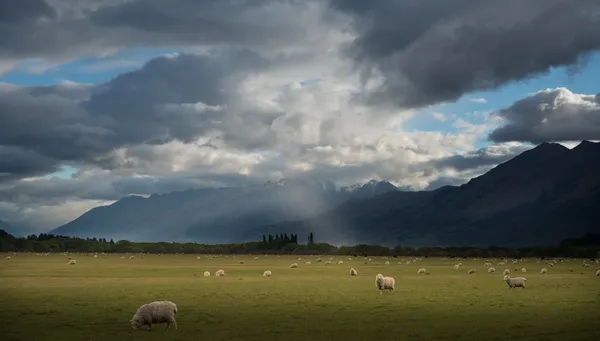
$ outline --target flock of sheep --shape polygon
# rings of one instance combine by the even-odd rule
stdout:
[[[131,325],[134,330],[147,326],[149,331],[152,330],[152,325],[157,324],[166,323],[168,329],[173,325],[176,330],[177,326],[175,316],[178,311],[177,305],[173,302],[169,301],[155,301],[141,305],[130,321]],[[380,273],[375,276],[375,282],[377,290],[382,294],[383,291],[395,292],[395,279]],[[525,288],[527,279],[524,277],[509,277],[510,271],[507,267],[503,272],[503,281],[506,282],[509,288]],[[487,269],[487,273],[494,273],[496,270],[489,261],[483,264]],[[564,261],[549,260],[545,261],[550,268]],[[416,258],[408,261],[401,260],[398,264],[412,264],[422,259]],[[419,268],[416,275],[431,275],[425,268]],[[225,276],[225,272],[222,268],[215,272],[215,276],[220,277]],[[349,271],[350,276],[358,276],[357,270],[351,267]],[[456,272],[463,266],[460,262],[452,266]],[[263,277],[271,277],[272,273],[269,269],[263,272]],[[68,256],[68,265],[75,265],[77,261]],[[471,267],[466,274],[476,274],[476,269]],[[500,260],[497,266],[504,266],[508,262],[505,260]],[[299,268],[298,263],[292,263],[288,268]],[[328,265],[332,264],[333,256],[323,264]],[[588,268],[592,265],[584,260],[583,267]],[[547,268],[542,268],[539,274],[547,274]],[[210,277],[211,273],[205,270],[204,277]],[[372,258],[365,258],[365,264],[369,264]],[[520,271],[525,274],[528,270],[523,266]],[[600,270],[597,270],[595,275],[600,277]],[[316,262],[322,262],[322,258],[318,257]],[[519,263],[519,260],[512,260],[513,264]],[[12,260],[11,256],[7,256],[5,260]],[[336,264],[343,264],[343,260],[339,260]],[[98,259],[98,254],[94,254],[94,258]],[[130,255],[128,259],[133,259],[134,255]],[[305,264],[309,265],[312,263],[308,260]],[[391,264],[387,259],[385,265]],[[541,263],[540,258],[536,262]],[[243,259],[239,263],[244,264]],[[206,256],[210,259],[213,256]],[[570,262],[569,259],[563,262]],[[255,256],[255,260],[260,259]],[[298,257],[298,262],[302,259]],[[569,269],[572,273],[574,269]],[[198,255],[197,259],[201,259]],[[598,259],[594,262],[598,263]]]

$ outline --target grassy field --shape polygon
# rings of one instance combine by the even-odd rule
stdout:
[[[462,260],[463,266],[458,272],[452,268],[456,260],[424,259],[409,265],[396,263],[400,260],[390,258],[390,266],[380,257],[373,257],[369,265],[361,258],[350,260],[346,257],[336,256],[332,265],[315,262],[316,257],[271,256],[254,261],[253,256],[222,257],[211,259],[189,255],[149,255],[122,259],[120,255],[99,255],[98,260],[89,255],[71,255],[78,263],[69,266],[65,255],[38,256],[31,254],[11,254],[12,260],[0,260],[0,312],[1,316],[0,339],[32,341],[57,340],[249,340],[311,340],[374,340],[380,337],[393,340],[600,340],[600,278],[594,277],[599,265],[583,269],[580,259],[551,268],[534,260],[498,267],[496,273],[488,274],[482,260]],[[131,329],[129,321],[141,304],[163,299],[174,301],[178,306],[177,320],[179,329],[164,332],[165,325],[155,325],[152,332]],[[502,279],[502,270],[507,267],[513,272],[522,267],[528,268],[526,289],[510,289]],[[397,292],[379,294],[374,282],[377,273],[395,277]],[[214,271],[225,269],[226,277],[214,277]],[[424,266],[431,275],[417,275],[417,270]],[[359,277],[349,277],[350,266],[358,271]],[[262,277],[263,270],[273,271],[272,278]],[[299,269],[287,268],[292,262],[299,262]],[[468,268],[477,268],[477,274],[467,275]],[[542,267],[548,267],[548,275],[538,274]],[[202,277],[207,269],[213,276]],[[341,259],[345,264],[334,264]]]

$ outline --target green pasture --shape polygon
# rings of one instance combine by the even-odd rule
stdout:
[[[390,258],[387,266],[383,257],[373,257],[367,264],[362,257],[349,260],[347,256],[334,256],[331,266],[323,264],[330,256],[322,256],[323,262],[317,264],[315,256],[261,256],[256,261],[252,255],[222,256],[209,259],[203,255],[136,255],[133,260],[127,255],[109,255],[71,254],[78,264],[70,266],[66,255],[3,254],[0,263],[0,339],[5,341],[86,340],[253,340],[310,341],[333,340],[493,340],[600,340],[600,277],[594,276],[600,265],[583,268],[581,260],[573,260],[550,267],[533,259],[497,267],[498,260],[493,261],[496,273],[488,273],[483,259],[460,260],[464,264],[457,272],[452,267],[458,260],[424,259],[408,264],[397,264],[413,258]],[[154,325],[152,331],[131,329],[129,321],[139,306],[155,300],[171,300],[178,305],[177,330],[164,331],[166,325]],[[375,286],[375,275],[379,273],[396,278],[396,291],[379,293]],[[527,277],[527,288],[509,289],[502,277],[503,268],[509,268],[513,276]],[[225,269],[226,277],[214,277],[215,270]],[[357,277],[349,276],[351,266],[359,272]],[[264,270],[272,270],[273,277],[262,277]],[[417,275],[418,268],[425,268],[429,274]],[[477,268],[477,274],[467,275],[469,268]],[[294,261],[300,265],[296,270],[288,267]],[[538,273],[543,266],[549,270],[545,275]],[[527,268],[527,274],[514,271],[523,267]],[[204,271],[211,271],[211,277],[203,277]]]

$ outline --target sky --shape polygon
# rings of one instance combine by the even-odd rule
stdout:
[[[582,140],[600,141],[600,3],[595,0],[450,0],[446,1],[278,0],[170,0],[24,0],[0,2],[0,131],[0,219],[38,233],[58,227],[94,207],[108,204],[130,194],[148,195],[192,188],[250,185],[287,177],[313,177],[343,186],[377,178],[411,190],[430,190],[447,184],[458,186],[542,142],[557,142],[572,147]]]

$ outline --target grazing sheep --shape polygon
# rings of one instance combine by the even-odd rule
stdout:
[[[205,271],[204,273],[204,277],[210,277],[211,275],[209,271]]]
[[[321,258],[317,258],[317,262],[321,262],[323,260]]]
[[[128,258],[130,259],[134,259],[134,256],[133,255]]]
[[[241,260],[240,259],[239,264],[244,264],[244,262],[245,261]]]
[[[385,277],[381,274],[377,274],[376,277],[376,286],[379,291],[380,289],[380,293],[381,295],[383,290],[388,290],[392,293],[395,289],[395,279],[391,277]]]
[[[254,257],[254,260],[259,260],[259,258],[258,257]]]
[[[96,255],[94,255],[94,258],[97,259],[99,257]]]
[[[468,273],[469,274],[474,274],[476,271],[477,270],[473,268],[469,270]]]
[[[390,263],[391,262],[387,261],[386,260],[385,265],[389,265]]]
[[[491,267],[491,263],[487,262],[483,265],[486,267]]]
[[[331,261],[327,261],[323,264],[326,265],[330,265],[331,263]]]
[[[311,261],[308,261],[304,263],[307,265],[311,265],[312,264]]]
[[[301,261],[301,260],[300,256],[297,260],[297,261]]]
[[[522,268],[521,271],[521,272],[525,273],[527,271],[526,268]]]
[[[219,270],[215,272],[215,276],[225,276],[225,271],[221,269],[222,270]]]
[[[509,274],[510,274],[510,270],[509,269],[505,269],[503,272],[503,276],[504,274],[505,276]]]
[[[199,256],[198,255],[196,259],[199,260],[202,258]]]
[[[496,271],[494,267],[490,267],[489,269],[488,267],[488,273],[494,273]]]
[[[588,268],[590,267],[590,264],[586,263],[585,264],[584,262],[583,267]]]
[[[350,275],[353,276],[358,276],[357,271],[353,268],[351,268],[350,271]]]
[[[420,268],[417,273],[418,275],[423,274],[427,273],[426,272],[426,269],[424,268]]]
[[[140,306],[130,321],[132,327],[135,331],[145,325],[149,326],[147,331],[151,331],[152,324],[156,324],[167,323],[166,332],[172,324],[177,330],[177,324],[175,319],[175,315],[178,311],[176,304],[170,301],[155,301],[150,303]]]
[[[343,264],[343,261],[341,260],[337,262],[338,266],[340,264]]]
[[[68,262],[68,265],[75,265],[76,264],[76,260],[72,259]]]
[[[550,262],[549,265],[550,267],[554,267],[555,266],[554,263]]]
[[[600,276],[600,270],[598,270],[595,275],[598,276]]]
[[[522,277],[519,277],[511,278],[507,275],[504,276],[504,280],[509,286],[509,288],[520,287],[525,288],[525,286],[526,278]]]
[[[270,270],[268,270],[263,273],[263,277],[271,277],[272,274]]]
[[[8,256],[4,259],[9,260],[13,259],[9,256]]]
[[[298,268],[298,264],[297,263],[293,263],[288,267],[291,268]]]
[[[454,270],[457,270],[461,267],[457,264],[455,265],[454,266]]]
[[[547,269],[546,268],[542,268],[540,272],[540,274],[546,274],[547,273]]]

